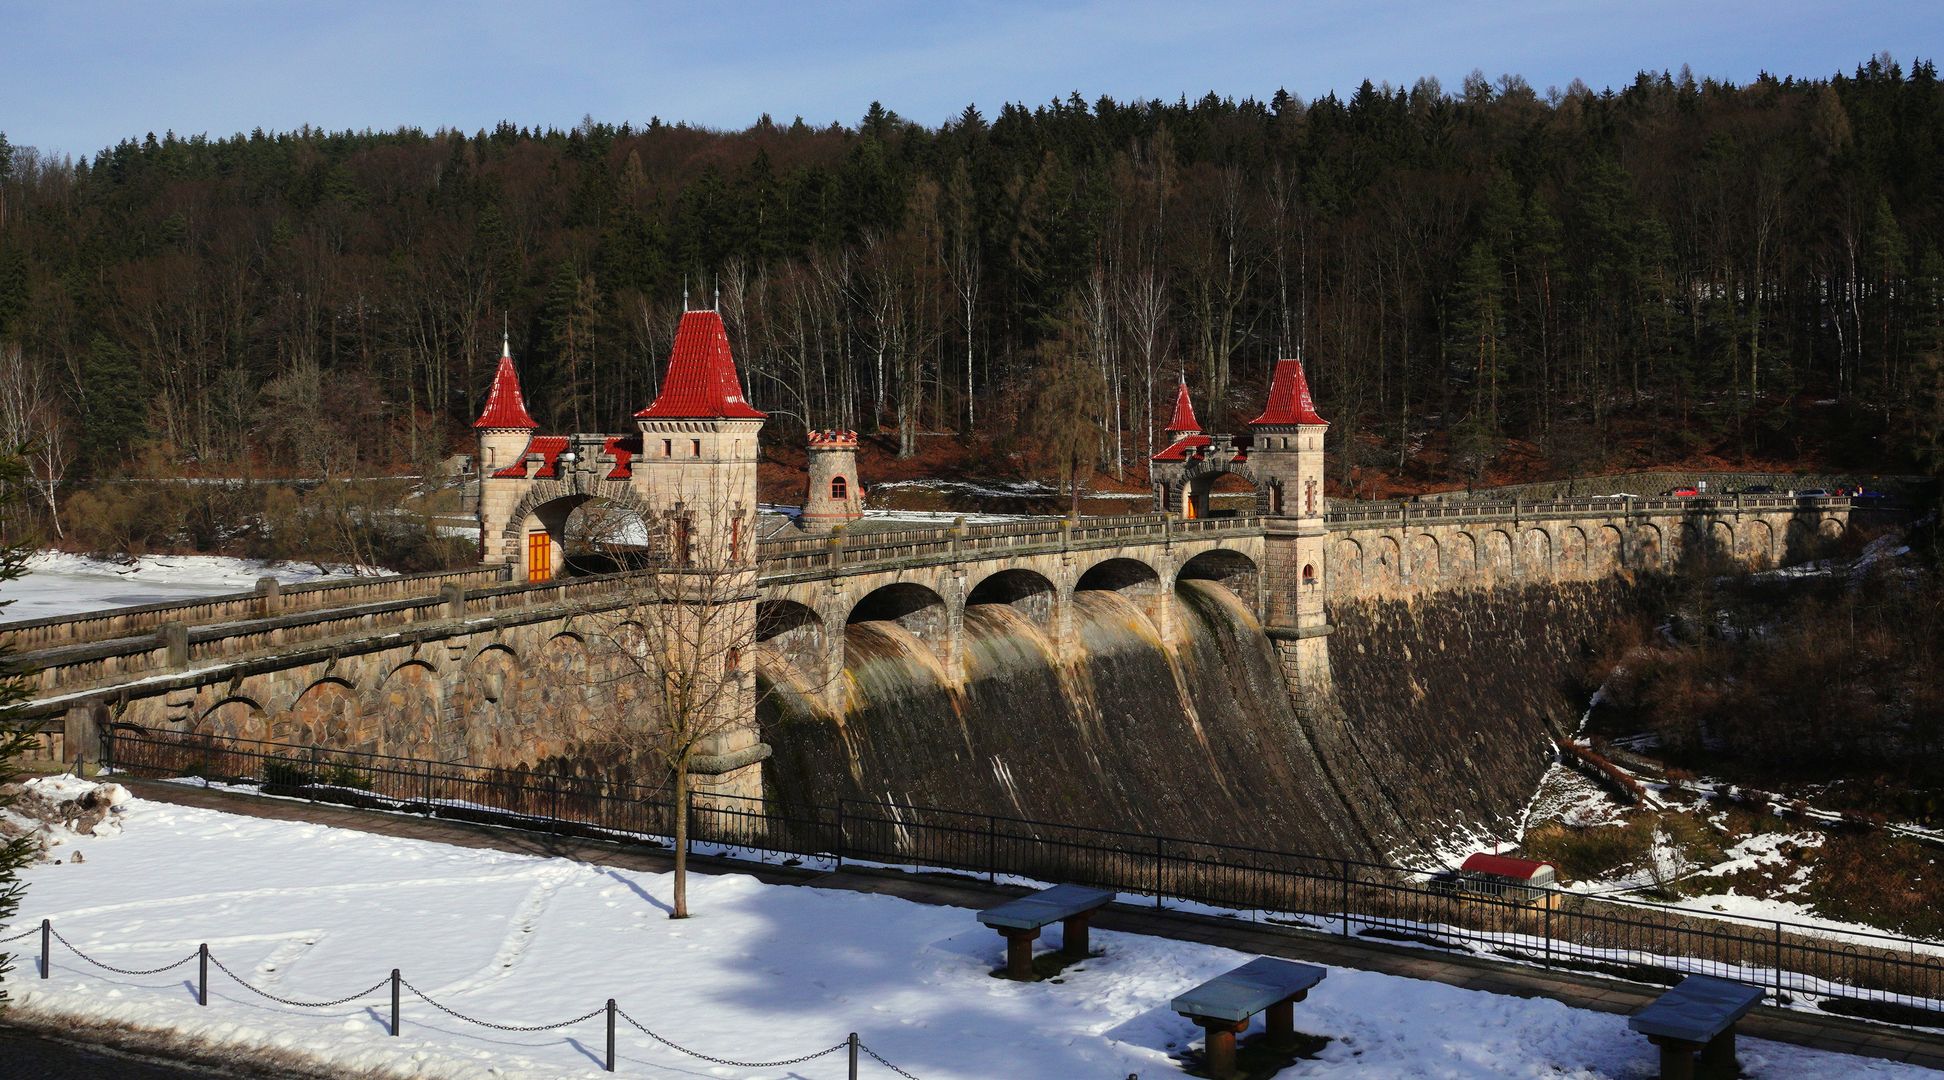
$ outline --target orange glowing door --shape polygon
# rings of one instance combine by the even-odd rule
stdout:
[[[552,547],[550,535],[542,530],[529,533],[527,541],[527,582],[532,583],[549,581],[552,576]]]

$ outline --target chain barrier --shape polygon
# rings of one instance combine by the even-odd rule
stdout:
[[[647,1028],[623,1010],[617,1010],[617,1014],[630,1025],[650,1038],[682,1054],[715,1064],[740,1068],[774,1068],[797,1064],[820,1058],[847,1048],[850,1043],[847,1039],[823,1050],[793,1058],[769,1062],[747,1062],[714,1056],[684,1047],[669,1040]]]
[[[863,1052],[883,1066],[907,1080],[918,1080],[915,1076],[889,1061],[867,1045],[860,1043],[859,1047]]]
[[[717,1065],[747,1069],[778,1068],[800,1064],[843,1051],[851,1045],[849,1039],[805,1055],[772,1061],[743,1061],[715,1056],[682,1046],[647,1028],[624,1010],[615,1009],[615,1014],[629,1025],[656,1042],[686,1056]],[[550,1031],[586,1022],[608,1011],[608,1003],[573,1018],[549,1024],[529,1025],[503,1024],[468,1015],[434,999],[412,983],[400,977],[399,983],[425,1004],[460,1021],[503,1032],[533,1033]],[[334,1008],[375,994],[392,982],[392,975],[354,994],[327,1001],[307,1001],[283,997],[250,984],[211,953],[208,962],[245,990],[272,1001],[296,1008]],[[136,976],[160,974],[196,960],[204,953],[201,948],[170,964],[150,969],[127,969],[106,963],[88,955],[50,926],[51,936],[87,963],[118,974]],[[868,1046],[859,1042],[858,1049],[905,1080],[918,1080],[913,1075],[892,1063]],[[0,939],[0,944],[26,938],[42,929],[37,926],[11,937]]]
[[[212,965],[245,989],[267,999],[289,1006],[301,1008],[328,1008],[343,1005],[375,993],[390,983],[389,976],[365,990],[335,1000],[314,1002],[285,998],[250,984],[227,967],[212,953],[209,958]]]
[[[145,976],[159,974],[181,966],[196,959],[200,953],[200,949],[192,952],[178,961],[159,967],[150,969],[127,969],[108,964],[88,955],[60,934],[59,930],[51,930],[52,936],[76,955],[88,963],[115,973],[130,976]]]
[[[548,1031],[581,1023],[605,1012],[607,1007],[605,1003],[583,1015],[556,1023],[536,1025],[513,1025],[496,1023],[462,1013],[431,998],[409,981],[401,978],[400,983],[422,1001],[438,1010],[459,1020],[496,1030],[514,1033],[530,1033]]]

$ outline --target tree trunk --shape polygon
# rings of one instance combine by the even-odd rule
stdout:
[[[673,893],[671,919],[684,919],[688,917],[686,890],[687,859],[689,843],[689,780],[685,754],[675,770],[675,823]]]

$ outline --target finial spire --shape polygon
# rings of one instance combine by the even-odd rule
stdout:
[[[503,348],[502,357],[510,359],[510,319],[503,314]]]

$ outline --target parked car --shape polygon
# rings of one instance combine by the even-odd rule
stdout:
[[[1821,497],[1826,497],[1830,494],[1826,489],[1818,488],[1799,490],[1794,493],[1798,498]]]
[[[1695,487],[1679,487],[1667,490],[1664,494],[1669,496],[1678,497],[1695,497],[1699,495],[1699,490]]]
[[[1771,495],[1776,494],[1776,489],[1772,485],[1762,484],[1755,484],[1740,489],[1739,494],[1748,495]]]

